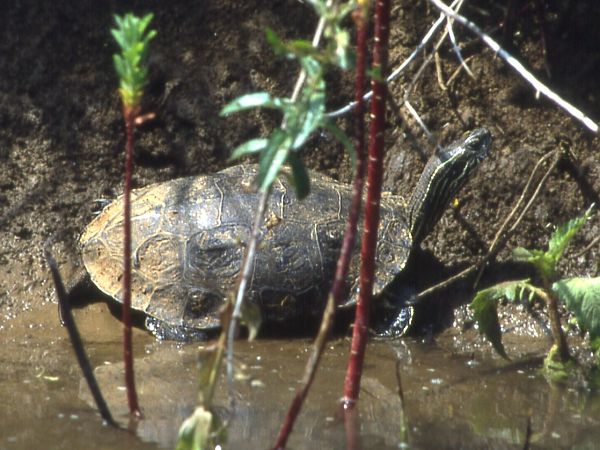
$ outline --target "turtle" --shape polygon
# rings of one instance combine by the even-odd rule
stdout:
[[[186,339],[190,332],[202,333],[220,327],[220,310],[236,285],[258,198],[253,182],[258,170],[257,165],[243,164],[230,167],[214,174],[175,179],[133,190],[131,208],[132,234],[132,307],[147,314],[146,326],[160,338]],[[341,245],[353,187],[316,172],[310,172],[310,194],[306,199],[298,200],[285,171],[274,182],[259,235],[259,243],[246,298],[260,309],[263,321],[299,320],[322,311]],[[468,133],[445,149],[436,151],[427,163],[409,201],[398,195],[383,193],[381,198],[376,270],[373,292],[378,297],[404,268],[412,249],[419,245],[440,218],[444,210],[491,148],[491,134],[486,128],[481,128]],[[122,303],[123,196],[106,205],[79,237],[83,264],[93,283],[108,296]],[[358,291],[358,251],[354,251],[347,286],[351,305],[355,301]],[[401,328],[408,327],[410,309],[399,308]]]

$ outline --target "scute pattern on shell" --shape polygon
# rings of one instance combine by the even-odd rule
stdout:
[[[256,166],[242,165],[229,168],[216,174],[174,180],[135,190],[132,196],[132,234],[133,274],[132,306],[172,325],[203,329],[219,326],[218,310],[235,286],[257,203],[257,195],[252,188]],[[262,309],[264,318],[268,320],[283,320],[320,311],[331,282],[342,240],[352,192],[350,187],[316,173],[311,173],[311,193],[307,199],[298,201],[284,174],[275,182],[269,202],[247,297]],[[122,302],[122,199],[118,198],[104,209],[87,227],[80,239],[84,264],[93,281],[102,291]],[[388,284],[403,268],[411,248],[411,240],[406,219],[404,199],[391,195],[382,197],[378,262],[375,286],[376,293]],[[349,287],[356,289],[358,257],[352,261]]]

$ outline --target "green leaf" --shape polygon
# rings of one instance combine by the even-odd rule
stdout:
[[[525,262],[532,264],[541,275],[546,279],[553,279],[555,275],[555,262],[548,253],[541,250],[535,249],[531,250],[520,247],[513,250],[513,260]]]
[[[381,69],[380,67],[374,67],[372,68],[367,70],[366,73],[370,78],[376,81],[381,83],[385,83],[386,81],[384,77],[382,76]]]
[[[256,337],[260,328],[262,321],[262,316],[259,307],[255,304],[247,301],[243,303],[242,308],[241,315],[242,313],[241,321],[247,328],[249,333],[248,338],[249,341],[253,341]]]
[[[116,29],[111,29],[111,33],[114,39],[116,40],[119,47],[123,48],[127,48],[127,43],[126,43],[124,35]],[[117,20],[117,24],[120,28],[121,26]],[[116,20],[119,16],[115,16]]]
[[[589,331],[591,341],[594,341],[600,337],[600,277],[594,278],[574,278],[566,279],[555,282],[552,286],[553,291],[556,292],[559,298],[575,316],[581,329]]]
[[[268,166],[261,164],[259,165],[260,175],[262,174],[262,180],[259,181],[259,190],[263,192],[267,191],[278,175],[289,154],[289,145],[281,145],[274,153],[269,165]]]
[[[328,12],[328,8],[325,1],[321,0],[307,0],[307,4],[308,3],[314,8],[316,13],[320,16],[326,16]]]
[[[200,406],[195,409],[191,416],[184,421],[180,428],[176,450],[204,450],[208,448],[211,440],[211,434],[213,427],[213,414]]]
[[[495,350],[504,358],[508,359],[501,340],[501,331],[497,313],[497,304],[500,299],[505,298],[513,302],[524,298],[525,292],[529,291],[531,294],[529,298],[535,293],[541,293],[540,289],[530,283],[528,279],[504,282],[483,290],[478,291],[470,305],[474,312],[475,319],[479,326],[480,330],[492,344]]]
[[[277,55],[278,54],[287,53],[287,48],[285,44],[275,31],[269,27],[265,28],[265,35],[267,42],[271,45]]]
[[[288,156],[288,162],[291,168],[291,173],[289,177],[293,186],[294,186],[298,199],[304,199],[309,194],[310,188],[310,180],[309,175],[302,161],[295,154],[291,153]]]
[[[496,352],[506,359],[509,359],[505,351],[502,341],[501,330],[497,313],[497,302],[502,296],[498,296],[493,287],[478,292],[469,306],[473,309],[475,319],[479,326],[480,332],[482,332],[491,343]]]
[[[280,154],[277,161],[281,161],[281,152],[283,151],[286,157],[289,150],[289,144],[290,140],[286,132],[280,129],[276,129],[270,137],[268,145],[262,153],[259,162],[259,171],[257,177],[257,183],[260,191],[268,190],[271,184],[277,175],[283,162],[275,162],[276,155]],[[274,171],[270,170],[273,165],[277,165]]]
[[[590,345],[592,348],[593,352],[600,355],[599,351],[600,349],[600,337],[596,337],[592,339],[590,339]]]
[[[232,101],[223,108],[220,113],[221,116],[225,116],[237,112],[254,108],[265,108],[282,109],[290,102],[273,96],[266,92],[255,92],[257,93],[252,93],[241,96]]]
[[[295,137],[291,149],[299,149],[306,141],[318,128],[322,124],[325,110],[325,82],[321,79],[309,79],[307,81],[307,87],[303,90],[298,103],[299,106],[297,115],[291,116],[288,115],[288,132]],[[309,64],[304,64],[305,69],[312,66]]]
[[[530,250],[526,249],[522,247],[518,247],[512,250],[513,258],[514,260],[519,261],[529,262],[530,259],[534,257]]]
[[[593,203],[584,214],[582,217],[576,218],[557,228],[551,237],[549,243],[548,254],[556,264],[560,258],[571,240],[583,225],[590,219],[592,210],[594,206]]]
[[[354,172],[356,172],[357,155],[356,150],[352,142],[348,136],[342,130],[329,120],[324,120],[322,126],[328,131],[339,141],[343,144],[345,149],[350,157],[352,166]]]
[[[114,66],[119,78],[119,90],[124,104],[129,107],[137,107],[140,103],[144,88],[147,83],[147,69],[144,65],[149,48],[149,43],[156,35],[156,30],[150,30],[146,33],[149,24],[153,17],[151,13],[141,19],[130,13],[122,17],[114,16],[117,28],[111,29],[111,33],[121,50],[120,54],[113,55]]]
[[[269,142],[269,140],[265,138],[258,138],[256,139],[252,139],[242,144],[235,148],[230,157],[229,161],[233,160],[238,159],[244,156],[255,153],[260,152],[266,148]]]

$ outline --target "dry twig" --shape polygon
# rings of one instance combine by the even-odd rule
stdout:
[[[485,33],[474,23],[456,12],[450,7],[439,0],[428,0],[446,15],[457,21],[474,33],[487,45],[495,52],[508,64],[512,67],[528,82],[533,86],[537,93],[541,93],[582,123],[594,133],[598,133],[598,124],[573,105],[566,101],[540,81],[530,72],[515,58],[500,46],[492,37]]]

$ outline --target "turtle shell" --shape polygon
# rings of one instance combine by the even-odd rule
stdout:
[[[253,184],[257,170],[256,166],[242,165],[226,169],[216,174],[178,179],[132,191],[132,307],[172,326],[207,329],[219,326],[219,309],[235,287],[258,199]],[[305,200],[298,200],[285,175],[280,176],[274,184],[267,208],[247,295],[248,299],[260,307],[265,320],[284,320],[321,311],[335,271],[335,267],[342,241],[352,193],[351,187],[319,174],[311,172],[311,193]],[[80,238],[83,262],[93,281],[101,291],[122,302],[123,202],[120,196],[105,208],[88,226]],[[411,247],[411,240],[405,214],[405,203],[401,197],[384,194],[382,198],[375,289],[376,294],[403,269]],[[358,251],[354,251],[348,286],[354,296],[357,289]]]

